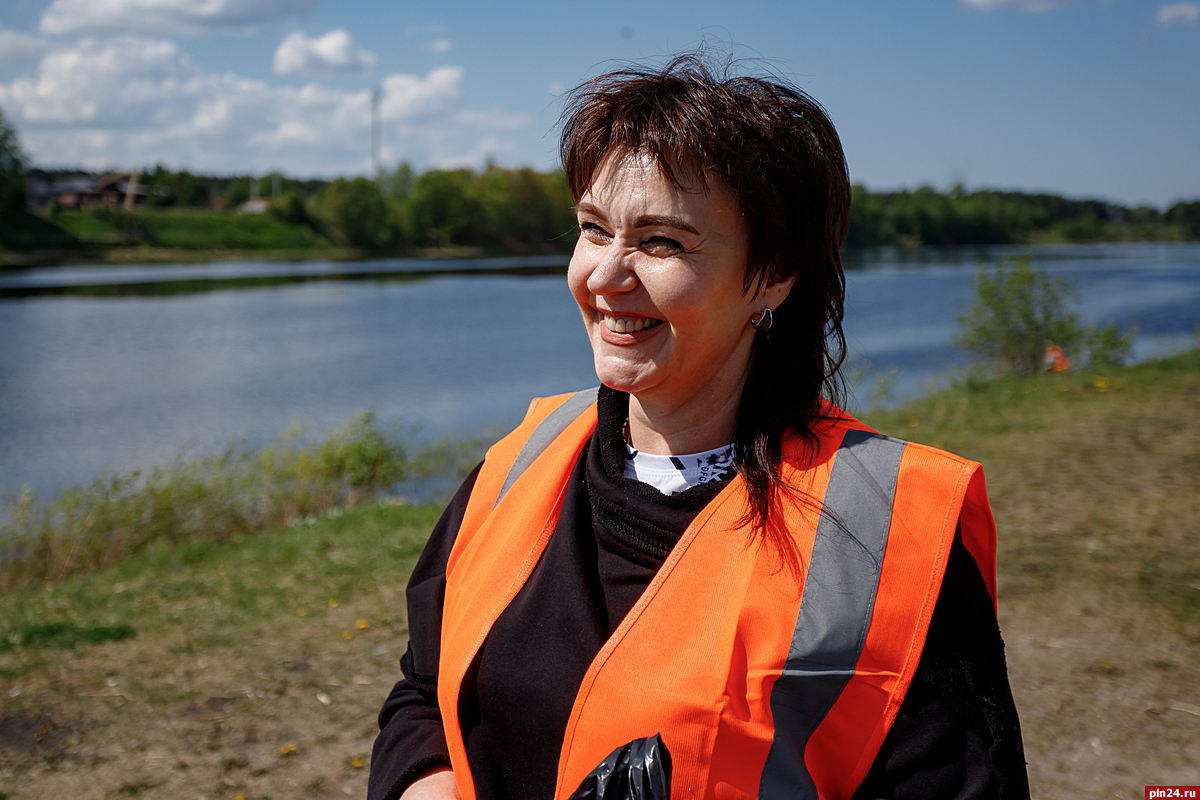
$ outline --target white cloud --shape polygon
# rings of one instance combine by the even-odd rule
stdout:
[[[1017,8],[1024,11],[1041,13],[1050,11],[1059,8],[1084,2],[1092,2],[1103,4],[1108,0],[962,0],[965,4],[987,11],[1007,7]]]
[[[156,35],[205,35],[221,32],[245,32],[266,21],[304,14],[319,5],[322,0],[55,0],[43,13],[39,25],[43,32],[57,34],[110,31]]]
[[[196,74],[195,68],[174,43],[133,37],[120,37],[102,42],[87,38],[73,46],[54,49],[43,57],[34,77],[20,77],[7,84],[0,84],[0,103],[25,120],[41,123],[70,123],[93,122],[168,111],[161,103],[180,95],[178,89]]]
[[[1200,22],[1200,5],[1194,2],[1167,3],[1160,7],[1155,16],[1156,22],[1161,26],[1166,27],[1177,24],[1195,25]]]
[[[36,57],[46,49],[46,43],[43,39],[29,35],[20,31],[0,27],[0,62],[14,62]]]
[[[374,69],[377,59],[374,54],[356,46],[350,34],[345,29],[334,29],[319,37],[310,38],[300,31],[289,34],[280,44],[274,54],[273,69],[276,74],[293,74],[297,73],[335,75],[359,75],[368,73]]]
[[[445,66],[433,69],[423,78],[414,75],[400,74],[389,75],[383,79],[380,114],[383,119],[407,119],[430,115],[445,111],[457,104],[461,97],[463,69],[456,66]]]
[[[441,38],[426,43],[422,46],[426,51],[437,54],[443,54],[452,49],[454,43],[451,39]]]
[[[282,87],[228,73],[211,73],[198,66],[172,42],[143,37],[125,36],[58,46],[46,53],[33,73],[0,84],[0,105],[21,134],[23,146],[39,165],[79,165],[97,168],[163,163],[213,172],[258,171],[279,167],[295,174],[365,173],[369,167],[371,91],[335,89],[312,82],[301,87]],[[442,66],[423,75],[393,74],[382,77],[383,154],[391,161],[406,159],[418,165],[466,163],[480,152],[502,154],[514,150],[510,132],[532,124],[528,116],[462,107],[464,73],[460,66]]]

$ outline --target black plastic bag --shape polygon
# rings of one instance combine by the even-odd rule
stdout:
[[[669,800],[672,766],[669,750],[659,735],[655,733],[653,737],[636,739],[616,749],[606,758],[583,781],[568,800]]]

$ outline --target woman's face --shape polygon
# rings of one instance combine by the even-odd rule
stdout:
[[[569,269],[569,285],[580,308],[593,349],[597,374],[603,383],[669,410],[695,400],[720,404],[740,391],[746,377],[755,332],[751,324],[765,306],[776,307],[792,283],[776,284],[757,295],[742,292],[749,253],[749,227],[732,192],[720,181],[711,181],[707,192],[694,177],[679,189],[664,177],[655,161],[635,155],[607,158],[576,209],[581,232]]]

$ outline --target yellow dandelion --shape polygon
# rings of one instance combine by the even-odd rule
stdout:
[[[306,616],[306,609],[301,607],[302,608],[297,608],[296,613],[297,615],[302,617]]]
[[[1056,386],[1056,390],[1061,393],[1069,391],[1069,385],[1064,381],[1059,381]]]
[[[297,752],[297,745],[294,743],[288,743],[281,746],[280,751],[282,755],[286,756]]]
[[[354,634],[350,631],[344,631],[343,636],[346,640],[350,640],[354,638]]]
[[[375,582],[368,582],[366,586],[366,591],[370,592],[374,592],[377,588]]]
[[[246,800],[246,796],[240,794],[236,795],[235,800]]]
[[[355,625],[357,629],[361,630],[370,629],[370,624],[368,620],[364,618],[361,618],[356,621]]]
[[[330,608],[335,608],[339,606],[339,601],[335,598],[329,598],[328,604]]]
[[[1109,378],[1101,376],[1095,377],[1093,382],[1096,388],[1101,392],[1105,392],[1109,389],[1110,382]]]
[[[1029,381],[1024,385],[1023,389],[1024,393],[1029,393],[1035,391],[1037,391],[1038,387],[1037,381]]]
[[[350,763],[353,768],[358,769],[362,768],[363,764],[363,760],[357,757],[352,759]]]

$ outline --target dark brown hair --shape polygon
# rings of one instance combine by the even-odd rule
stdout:
[[[748,517],[794,566],[796,559],[790,536],[772,533],[767,524],[778,487],[782,440],[789,430],[797,431],[810,451],[816,446],[815,426],[823,419],[820,397],[840,400],[844,389],[838,371],[844,358],[843,311],[845,284],[839,248],[847,232],[850,198],[849,178],[839,138],[825,110],[802,90],[782,80],[732,75],[732,61],[716,67],[702,52],[676,56],[660,69],[630,67],[610,72],[583,83],[570,93],[562,120],[560,152],[568,184],[576,203],[587,190],[604,161],[611,155],[644,154],[654,158],[666,179],[685,189],[676,170],[707,188],[711,179],[721,180],[734,192],[751,230],[750,256],[744,281],[745,292],[793,275],[797,279],[786,301],[776,308],[770,333],[757,335],[752,366],[740,404],[735,439],[735,460],[750,493]]]

